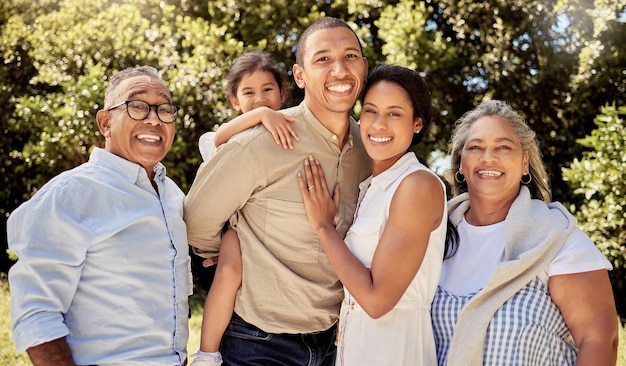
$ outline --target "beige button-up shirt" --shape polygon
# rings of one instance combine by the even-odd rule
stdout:
[[[241,245],[243,268],[242,285],[237,294],[234,310],[246,321],[268,332],[275,333],[309,333],[328,329],[336,322],[340,303],[343,297],[342,287],[330,264],[316,235],[308,222],[296,177],[308,155],[312,155],[321,162],[330,190],[339,183],[341,195],[340,209],[335,219],[336,227],[340,235],[344,236],[352,222],[359,190],[358,184],[370,174],[370,162],[362,143],[357,123],[351,118],[349,138],[343,149],[339,148],[338,138],[321,124],[303,102],[298,106],[282,111],[296,120],[293,126],[301,140],[294,143],[294,150],[283,150],[264,127],[260,126],[242,132],[220,147],[213,158],[201,165],[185,202],[185,220],[187,225],[189,241],[197,254],[207,257],[218,254],[220,244],[222,225],[232,217],[237,217],[230,222],[236,227]]]

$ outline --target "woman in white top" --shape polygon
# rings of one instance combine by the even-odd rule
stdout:
[[[576,221],[560,203],[551,203],[547,176],[540,154],[536,137],[519,114],[503,101],[486,101],[460,118],[453,133],[451,148],[452,167],[450,176],[454,197],[448,204],[450,221],[458,230],[459,244],[456,254],[444,261],[440,284],[431,310],[436,340],[439,365],[538,365],[615,365],[617,353],[617,316],[607,270],[612,267],[584,233],[576,227]]]
[[[330,262],[344,286],[345,298],[342,304],[338,332],[337,365],[436,365],[435,346],[429,310],[438,282],[445,245],[447,222],[445,204],[445,187],[442,181],[419,161],[408,149],[422,138],[431,121],[430,95],[424,82],[414,70],[395,66],[382,66],[371,73],[364,88],[363,108],[360,118],[361,137],[372,162],[372,175],[362,183],[358,206],[354,222],[344,241],[336,232],[333,222],[340,192],[336,186],[334,190],[334,202],[323,174],[313,157],[304,162],[304,175],[299,174],[298,179],[309,219],[316,232]]]

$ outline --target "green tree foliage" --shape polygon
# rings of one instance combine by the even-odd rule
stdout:
[[[221,28],[210,24],[205,20],[186,16],[174,6],[151,0],[129,3],[98,0],[87,2],[76,0],[49,2],[57,5],[38,8],[31,1],[15,1],[13,6],[24,11],[8,18],[2,33],[3,72],[2,118],[6,141],[2,146],[3,167],[9,174],[3,174],[3,195],[9,196],[7,212],[53,176],[86,160],[91,146],[102,146],[103,141],[97,130],[94,117],[103,100],[108,76],[115,70],[139,64],[146,64],[158,67],[172,90],[175,102],[184,109],[178,126],[176,142],[167,160],[177,167],[169,172],[184,186],[188,186],[199,163],[195,147],[200,133],[229,118],[232,111],[224,104],[222,81],[232,58],[242,50],[241,43],[233,39]]]
[[[212,0],[91,0],[0,0],[0,215],[4,224],[5,216],[53,176],[86,160],[92,146],[104,144],[93,119],[101,105],[108,78],[115,70],[140,64],[152,65],[160,71],[182,109],[174,145],[165,162],[169,173],[186,192],[201,160],[196,146],[199,135],[234,116],[224,96],[224,82],[231,62],[247,48],[267,49],[290,73],[298,38],[303,29],[324,15],[345,19],[363,40],[364,51],[371,68],[386,62],[415,68],[424,76],[432,93],[435,119],[426,141],[416,151],[426,160],[432,150],[446,150],[454,120],[485,98],[505,99],[521,112],[537,132],[551,176],[555,199],[578,205],[584,203],[582,196],[575,196],[560,170],[586,149],[576,142],[595,129],[593,119],[599,108],[607,103],[626,106],[626,0],[473,0],[268,0],[258,1]],[[299,103],[303,92],[292,84],[287,106]],[[358,104],[353,111],[356,117],[360,110]]]
[[[626,114],[626,106],[607,105],[601,109],[601,113],[594,121],[597,127],[590,135],[577,141],[591,150],[584,152],[582,158],[576,158],[563,172],[564,178],[571,184],[575,194],[584,196],[584,203],[577,207],[572,207],[579,221],[579,225],[590,237],[607,258],[612,262],[614,269],[610,274],[615,291],[618,308],[622,309],[626,308],[626,299],[623,295],[626,291],[626,129],[623,118]]]
[[[138,2],[58,0],[1,0],[8,3],[0,15],[1,33],[3,103],[1,108],[3,128],[12,138],[2,151],[7,169],[35,170],[39,173],[20,186],[29,188],[13,190],[8,173],[4,193],[12,197],[9,206],[18,203],[51,176],[85,159],[90,147],[101,142],[93,122],[109,74],[115,70],[138,64],[150,64],[161,70],[184,112],[174,148],[166,160],[176,164],[171,172],[185,190],[199,162],[196,152],[197,136],[230,118],[233,112],[223,98],[223,82],[231,62],[248,46],[270,50],[290,70],[299,33],[313,21],[328,14],[346,19],[363,39],[366,53],[372,67],[384,62],[414,67],[422,72],[432,91],[437,118],[428,139],[418,152],[424,158],[431,149],[445,149],[453,121],[484,97],[503,98],[522,111],[541,138],[557,199],[570,200],[569,189],[560,178],[560,166],[583,151],[574,141],[591,131],[594,111],[603,103],[623,100],[625,84],[623,70],[626,29],[622,20],[625,0],[563,1],[548,3],[541,1],[423,1],[405,0],[283,1],[169,1],[143,0]],[[302,93],[294,87],[289,105],[300,102]],[[77,146],[67,149],[71,141],[79,141]],[[38,125],[27,126],[35,118]],[[45,124],[50,131],[39,128]]]

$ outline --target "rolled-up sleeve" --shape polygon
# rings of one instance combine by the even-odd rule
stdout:
[[[76,292],[86,254],[85,244],[90,241],[83,219],[71,214],[80,211],[74,207],[75,201],[59,190],[49,190],[13,212],[7,223],[7,231],[9,247],[20,259],[10,268],[9,277],[11,296],[11,313],[12,335],[17,351],[21,352],[31,347],[68,335],[69,331],[64,322],[64,315],[68,310]]]
[[[195,179],[185,199],[184,210],[184,219],[186,223],[188,240],[195,253],[204,257],[210,257],[218,254],[223,225],[245,204],[258,185],[259,174],[254,158],[249,151],[237,142],[231,141],[217,148],[215,156],[200,166]]]

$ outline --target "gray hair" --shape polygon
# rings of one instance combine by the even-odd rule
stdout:
[[[527,152],[529,157],[529,173],[533,180],[527,185],[533,198],[540,199],[549,203],[551,199],[551,192],[548,175],[543,162],[535,132],[530,128],[522,116],[507,103],[499,100],[488,100],[481,103],[474,109],[462,115],[455,124],[450,144],[451,168],[446,174],[446,178],[451,185],[454,196],[467,191],[467,183],[455,181],[455,174],[459,171],[461,160],[461,154],[467,139],[472,124],[481,117],[490,116],[499,116],[509,121],[521,143],[523,151]]]
[[[121,82],[127,79],[140,76],[148,76],[163,83],[162,79],[155,68],[151,66],[139,66],[135,67],[132,67],[121,70],[114,74],[111,78],[109,84],[105,93],[105,99],[104,101],[105,109],[113,104],[116,91]]]

